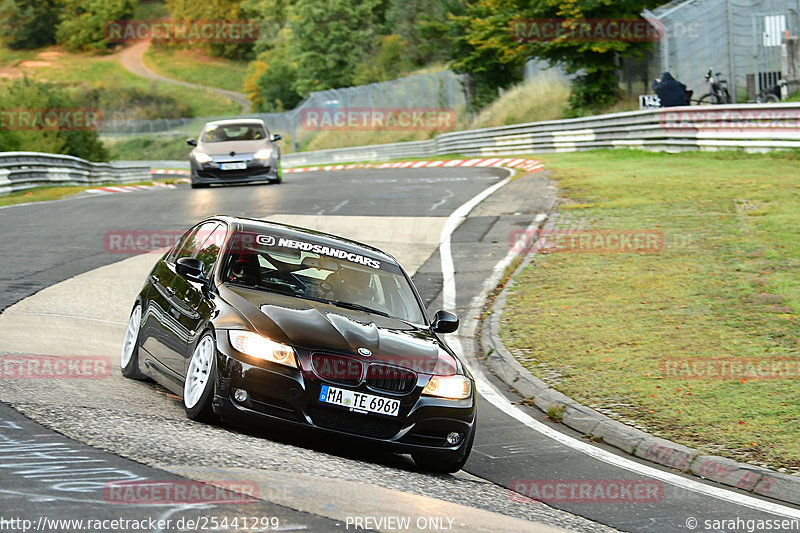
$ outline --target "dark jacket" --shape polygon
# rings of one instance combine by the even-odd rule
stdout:
[[[689,104],[686,92],[686,86],[673,78],[669,72],[663,72],[660,82],[654,81],[652,85],[654,91],[655,91],[661,102],[662,107],[684,106]]]

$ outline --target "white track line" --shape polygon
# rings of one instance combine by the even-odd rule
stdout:
[[[677,486],[686,490],[749,508],[791,518],[800,518],[800,510],[703,483],[633,461],[564,434],[536,420],[512,404],[489,382],[480,368],[474,368],[468,365],[476,381],[478,392],[488,401],[505,413],[531,429],[568,447],[611,465]],[[456,306],[456,294],[455,275],[451,249],[451,236],[462,220],[476,205],[510,181],[511,176],[483,191],[457,209],[449,216],[441,233],[440,246],[441,265],[443,277],[443,308],[455,310]],[[495,265],[493,276],[510,262],[508,256]],[[459,338],[454,337],[448,341],[460,353],[464,353]],[[516,254],[512,250],[509,255]]]

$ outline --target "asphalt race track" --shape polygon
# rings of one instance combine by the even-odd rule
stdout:
[[[187,185],[169,190],[79,198],[0,209],[0,284],[0,359],[22,353],[42,355],[107,355],[116,366],[106,380],[0,380],[0,469],[0,518],[21,517],[37,525],[40,518],[185,518],[252,516],[276,518],[281,530],[336,531],[547,531],[549,526],[578,531],[741,531],[735,528],[704,528],[705,520],[771,520],[800,517],[799,510],[634,459],[598,444],[587,454],[582,436],[549,422],[535,409],[512,404],[520,400],[472,358],[481,393],[477,439],[465,471],[447,477],[418,471],[409,457],[362,449],[349,442],[321,442],[309,434],[266,428],[207,426],[187,421],[179,400],[153,384],[124,380],[118,372],[118,352],[131,302],[156,254],[120,254],[108,249],[108,233],[128,231],[161,232],[184,229],[208,215],[223,214],[264,218],[311,226],[374,243],[396,255],[410,269],[431,313],[453,296],[464,326],[477,314],[474,300],[509,250],[509,232],[541,223],[553,200],[544,172],[509,182],[473,208],[464,220],[450,217],[463,204],[507,177],[506,170],[485,168],[457,169],[364,170],[286,174],[284,184],[191,190]],[[259,488],[256,501],[184,504],[157,502],[150,505],[110,502],[102,483],[123,477],[167,482],[233,480]],[[659,486],[657,497],[626,503],[588,502],[573,498],[549,506],[513,495],[506,487],[517,480],[634,480]],[[442,291],[448,280],[439,242],[443,229],[456,225],[449,244],[455,277],[450,293]],[[464,327],[455,339],[469,359],[475,354],[475,340]],[[411,516],[411,529],[383,520],[354,523],[353,518]],[[32,467],[50,461],[60,467],[42,471]],[[193,529],[183,525],[148,529],[170,531]],[[88,478],[90,484],[81,487],[66,482]],[[223,531],[259,530],[255,528],[219,528]]]

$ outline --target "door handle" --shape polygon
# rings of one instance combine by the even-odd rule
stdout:
[[[175,289],[171,287],[168,287],[166,290],[169,294],[174,296],[175,294]]]
[[[159,283],[160,279],[157,275],[152,275],[151,278],[154,283]]]

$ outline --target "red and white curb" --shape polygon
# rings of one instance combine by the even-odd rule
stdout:
[[[162,175],[166,174],[175,175],[190,176],[190,170],[176,169],[151,169],[151,174],[156,175]]]
[[[544,166],[542,162],[537,160],[508,158],[480,158],[476,159],[441,160],[435,161],[413,161],[376,164],[372,163],[356,164],[285,168],[284,172],[290,173],[358,169],[385,169],[426,168],[479,167],[503,167],[514,168],[533,172],[542,170]]]
[[[425,168],[480,167],[502,167],[515,168],[531,172],[540,171],[544,166],[541,161],[526,159],[504,158],[479,158],[475,159],[440,160],[434,161],[411,161],[391,163],[366,163],[342,165],[327,165],[303,167],[283,168],[283,172],[290,173],[360,169],[388,169]],[[190,176],[190,171],[179,169],[152,169],[151,173],[155,175],[175,175]]]
[[[91,194],[100,195],[122,193],[138,192],[146,190],[175,189],[175,185],[156,182],[152,185],[109,186],[86,190],[85,192]]]

